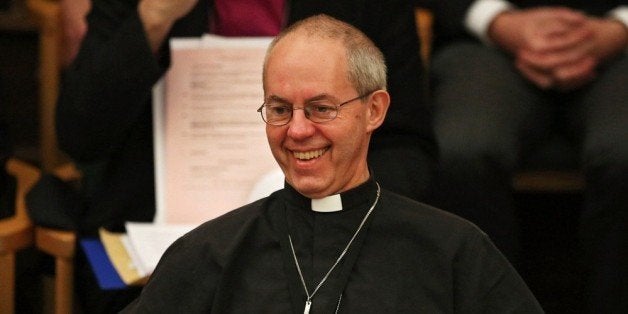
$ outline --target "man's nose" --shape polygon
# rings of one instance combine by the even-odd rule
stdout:
[[[298,139],[307,137],[312,135],[314,130],[313,122],[306,117],[306,112],[301,108],[294,108],[293,111],[293,115],[291,120],[289,123],[288,136]]]

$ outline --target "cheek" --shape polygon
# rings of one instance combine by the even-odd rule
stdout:
[[[358,119],[357,121],[353,121],[352,127],[339,129],[333,131],[333,133],[328,133],[329,138],[334,138],[338,141],[335,141],[336,150],[339,155],[338,157],[344,160],[352,159],[356,154],[356,152],[360,150],[365,131],[362,124],[357,123]]]
[[[280,144],[282,140],[282,136],[280,132],[275,128],[273,128],[267,127],[266,132],[267,140],[271,150],[274,150],[280,147]]]
[[[346,134],[347,140],[354,141],[362,137],[366,130],[367,126],[365,119],[363,114],[359,113],[355,113],[345,117],[343,123],[344,126],[343,129],[338,131],[340,133]]]

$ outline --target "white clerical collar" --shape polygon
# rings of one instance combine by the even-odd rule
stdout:
[[[336,194],[319,199],[311,199],[311,209],[316,212],[334,212],[342,210],[342,200],[340,194]]]

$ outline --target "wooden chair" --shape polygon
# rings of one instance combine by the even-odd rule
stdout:
[[[573,155],[569,146],[559,140],[557,143],[552,142],[541,148],[536,154],[541,156],[533,156],[534,161],[529,163],[521,170],[516,173],[512,179],[512,187],[516,192],[529,193],[570,193],[582,191],[585,187],[585,179],[583,174],[572,165],[573,161],[569,161],[568,167],[557,167],[556,165],[563,162],[559,161],[565,157],[559,155],[564,152]],[[434,16],[432,12],[429,8],[416,6],[415,9],[415,18],[417,30],[421,46],[420,54],[426,71],[429,71],[429,66],[432,49]],[[557,153],[547,153],[554,144],[558,145]],[[543,160],[545,159],[551,159],[551,161]]]
[[[42,170],[53,173],[63,180],[70,181],[79,179],[81,174],[65,155],[58,149],[54,121],[55,109],[59,91],[61,71],[61,50],[62,46],[59,4],[59,0],[27,0],[27,6],[35,18],[39,27],[39,56],[40,122]],[[73,309],[73,281],[74,275],[73,264],[76,242],[76,233],[44,227],[35,225],[35,243],[37,248],[55,258],[55,276],[54,293],[55,313],[71,313]]]
[[[20,250],[31,246],[34,240],[37,248],[55,258],[55,313],[60,314],[72,313],[73,304],[73,262],[76,238],[74,232],[62,231],[33,225],[28,216],[25,199],[26,194],[41,176],[41,170],[25,162],[15,159],[10,159],[6,165],[7,172],[17,179],[15,206],[15,215],[10,218],[0,220],[0,313],[14,313],[15,303],[15,254]],[[54,174],[60,178],[67,181],[77,180],[81,176],[71,163],[57,168]]]
[[[33,239],[33,227],[26,211],[25,199],[25,195],[40,177],[40,171],[35,167],[17,159],[9,159],[5,166],[8,173],[16,178],[15,213],[12,217],[0,220],[0,313],[12,314],[15,310],[15,256],[17,252],[32,245]]]

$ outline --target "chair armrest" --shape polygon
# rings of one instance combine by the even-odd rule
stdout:
[[[25,200],[25,196],[29,189],[34,185],[41,175],[38,169],[22,161],[15,159],[9,159],[6,164],[7,172],[15,177],[17,181],[15,207],[15,215],[9,218],[4,219],[0,221],[0,254],[4,254],[7,252],[13,252],[28,246],[32,243],[32,224],[27,214]]]
[[[8,173],[16,178],[15,203],[15,214],[11,217],[0,220],[0,313],[14,313],[15,307],[15,253],[20,250],[29,247],[33,241],[33,227],[26,211],[25,196],[28,191],[36,182],[40,176],[39,170],[35,167],[16,159],[9,159],[5,166]]]
[[[35,236],[37,247],[42,251],[55,257],[70,259],[74,257],[75,251],[76,236],[75,232],[55,229],[37,226],[35,230]]]

